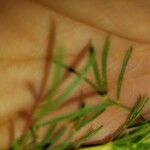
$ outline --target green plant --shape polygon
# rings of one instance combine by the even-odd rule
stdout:
[[[132,53],[132,47],[128,49],[124,58],[123,61],[118,80],[117,91],[117,101],[112,99],[107,96],[108,91],[107,84],[107,64],[110,47],[110,40],[108,37],[104,43],[104,47],[102,52],[101,73],[98,68],[98,64],[96,58],[96,52],[92,45],[88,46],[80,52],[78,56],[74,60],[70,66],[66,65],[63,61],[63,55],[61,51],[58,52],[56,57],[54,59],[52,48],[53,50],[53,46],[48,46],[48,55],[45,64],[45,72],[39,93],[37,96],[37,101],[33,107],[30,113],[30,119],[26,121],[28,122],[25,132],[22,137],[15,141],[11,148],[14,150],[26,149],[31,150],[46,150],[50,149],[59,150],[65,150],[73,148],[79,148],[86,140],[92,136],[98,131],[104,128],[101,126],[94,130],[92,129],[77,141],[72,141],[70,140],[74,133],[78,131],[93,120],[98,116],[102,114],[109,106],[114,105],[118,105],[132,112],[131,114],[122,134],[116,140],[101,147],[101,149],[107,149],[111,148],[112,150],[125,149],[136,149],[145,150],[150,144],[150,126],[149,122],[144,122],[137,126],[133,126],[136,119],[140,117],[146,103],[148,102],[149,98],[140,96],[138,97],[137,104],[133,110],[125,106],[119,102],[120,96],[121,94],[123,81],[126,69]],[[85,82],[91,86],[95,91],[95,92],[103,97],[104,101],[98,105],[89,107],[84,106],[84,103],[80,109],[80,110],[66,114],[61,115],[52,119],[44,121],[42,118],[50,114],[59,109],[58,108],[70,100],[70,99],[79,88],[82,82]],[[62,137],[66,130],[66,126],[62,126],[55,134],[54,132],[56,128],[63,121],[73,124],[74,128],[73,130],[66,140],[61,143],[56,144]],[[63,94],[55,98],[55,93],[64,80],[69,77],[70,74],[74,74],[76,77],[74,80],[63,93]],[[55,67],[54,68],[53,81],[48,91],[45,96],[45,86],[47,83],[48,77],[50,70],[51,63],[53,63]],[[87,61],[81,71],[76,71],[76,66],[78,66],[80,61],[80,57],[86,55],[84,54],[88,53],[88,57]],[[48,127],[48,130],[45,136],[39,141],[37,141],[36,136],[38,130],[44,127]],[[96,80],[96,84],[92,83],[86,76],[90,69],[92,69]],[[53,42],[54,35],[53,31],[50,35]],[[54,31],[54,29],[51,30]]]

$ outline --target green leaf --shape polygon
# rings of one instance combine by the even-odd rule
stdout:
[[[92,46],[91,48],[91,52],[92,56],[91,54],[92,58],[93,62],[92,60],[92,66],[94,73],[97,83],[98,89],[101,90],[101,79],[98,67],[98,64],[96,58],[96,53],[94,48]]]
[[[45,98],[46,101],[51,99],[51,97],[55,94],[56,90],[58,87],[60,83],[62,78],[61,78],[63,74],[64,69],[60,66],[55,63],[54,64],[54,70],[53,68],[54,71],[52,81],[52,83],[49,89],[46,99]],[[60,50],[57,52],[56,59],[57,60],[61,60],[63,63],[63,59],[62,50]]]
[[[108,58],[108,54],[110,47],[110,40],[108,36],[105,41],[102,53],[102,62],[101,60],[102,68],[102,80],[101,87],[101,91],[104,95],[107,94],[108,89],[107,88],[107,66]]]
[[[131,56],[132,51],[132,47],[130,47],[125,56],[123,60],[122,66],[121,69],[118,80],[117,89],[117,98],[119,101],[121,93],[121,92],[123,81],[124,76],[128,62]]]

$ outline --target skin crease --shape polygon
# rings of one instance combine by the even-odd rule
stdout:
[[[2,0],[0,3],[0,42],[1,40],[0,49],[0,84],[1,82],[0,91],[1,102],[0,109],[0,149],[6,149],[10,144],[10,126],[13,119],[13,123],[14,137],[16,138],[20,136],[25,125],[25,120],[18,115],[18,111],[24,110],[26,111],[30,110],[35,100],[27,85],[29,81],[35,86],[35,93],[37,92],[42,78],[44,62],[46,55],[46,48],[48,41],[49,43],[48,35],[50,31],[52,19],[55,21],[56,29],[56,34],[55,49],[63,49],[63,53],[65,57],[65,63],[69,65],[82,49],[87,45],[88,41],[91,41],[96,50],[99,69],[101,69],[101,61],[100,59],[104,41],[108,34],[108,33],[100,29],[64,16],[63,15],[41,5],[35,2],[12,0],[6,1]],[[150,45],[147,43],[142,43],[144,41],[148,42],[150,37],[144,31],[142,36],[128,36],[128,39],[134,38],[135,40],[127,40],[126,36],[121,38],[112,32],[110,36],[111,40],[111,46],[109,54],[108,69],[108,95],[112,98],[116,99],[116,86],[119,73],[123,58],[128,48],[132,45],[134,49],[133,53],[126,71],[126,75],[124,79],[122,93],[120,100],[124,105],[132,108],[136,101],[137,96],[147,94],[149,97],[150,81],[149,71],[150,53]],[[95,142],[101,143],[106,142],[106,139],[110,140],[119,134],[120,130],[127,120],[129,113],[128,111],[118,106],[111,106],[101,115],[89,125],[88,125],[79,132],[75,134],[72,140],[75,140],[79,138],[92,127],[95,128],[100,125],[104,125],[103,133],[97,134],[89,140],[86,144],[96,143]],[[78,110],[79,106],[78,100],[74,101],[67,104],[46,119],[51,118],[60,114],[67,113],[70,111]],[[68,85],[76,78],[72,74],[59,88],[56,96],[61,95]],[[95,96],[89,98],[85,98],[86,105],[95,105],[103,100],[101,96],[95,94]],[[83,82],[81,86],[74,95],[75,96],[79,95],[81,90],[85,93],[85,92],[93,90],[90,86]],[[87,54],[76,69],[79,70],[86,63]],[[87,77],[95,83],[95,78],[90,70]],[[52,80],[52,76],[51,75],[46,88],[47,90]],[[39,138],[43,135],[44,131],[39,131]],[[133,35],[127,29],[127,35]],[[51,74],[53,74],[53,69],[54,65],[53,63]],[[141,42],[136,42],[136,40],[141,40]]]
[[[150,41],[150,36],[149,38],[150,33],[149,29],[150,23],[149,19],[150,8],[149,10],[150,4],[150,2],[146,0],[132,0],[134,1],[126,0],[122,1],[122,0],[110,0],[78,0],[64,0],[66,1],[58,0],[55,1],[51,0],[33,0],[35,1],[45,5],[57,12],[59,12],[62,14],[70,17],[81,22],[88,24],[97,28],[114,34],[121,37],[136,41],[149,43]],[[136,27],[135,29],[135,25],[136,23]]]

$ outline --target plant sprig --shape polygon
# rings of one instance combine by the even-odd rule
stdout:
[[[108,91],[107,82],[107,70],[108,58],[108,54],[110,47],[110,39],[108,36],[105,41],[102,53],[101,63],[102,67],[102,78],[101,89],[104,95],[105,94],[106,95]]]
[[[107,70],[108,62],[108,55],[110,47],[110,37],[106,38],[102,52],[101,65],[101,73],[97,62],[96,53],[95,49],[91,46],[89,50],[89,56],[88,60],[83,67],[80,72],[73,68],[65,64],[63,61],[62,53],[60,52],[57,56],[53,63],[55,64],[53,77],[53,81],[45,98],[45,100],[34,116],[35,122],[25,135],[24,135],[19,139],[14,142],[12,149],[15,150],[26,149],[30,150],[34,149],[39,150],[47,150],[51,149],[60,150],[65,150],[73,148],[77,148],[81,145],[87,140],[97,133],[97,131],[104,127],[100,126],[95,130],[89,130],[89,132],[82,136],[82,138],[77,141],[70,141],[73,134],[69,135],[65,142],[58,145],[56,143],[62,138],[66,131],[66,126],[58,130],[54,135],[54,132],[59,124],[64,121],[76,124],[78,126],[74,126],[76,132],[83,128],[88,124],[94,120],[111,106],[113,105],[117,105],[129,111],[131,111],[128,107],[109,98],[107,94],[108,92]],[[105,147],[107,146],[113,150],[118,150],[117,148],[125,146],[125,142],[131,144],[137,142],[140,147],[143,143],[145,147],[150,139],[150,135],[147,134],[149,130],[149,123],[145,124],[140,124],[142,125],[138,127],[134,127],[130,132],[131,127],[130,127],[141,114],[146,104],[149,99],[144,97],[138,97],[137,104],[132,111],[128,121],[126,131],[129,130],[128,135],[123,136],[119,137],[116,141],[106,144]],[[82,82],[85,82],[91,86],[101,97],[104,101],[98,105],[92,106],[85,106],[76,111],[71,112],[67,114],[62,114],[47,121],[40,122],[42,118],[56,111],[70,99],[80,87]],[[118,80],[117,89],[117,100],[119,100],[121,95],[123,82],[124,77],[127,66],[132,53],[132,48],[129,48],[124,57],[119,76]],[[55,98],[55,94],[60,85],[63,74],[66,70],[76,75],[75,79],[61,95]],[[39,141],[33,140],[32,129],[34,129],[34,135],[39,128],[48,127],[49,129],[44,137]],[[92,82],[86,77],[91,67],[96,80],[96,85]],[[80,54],[84,55],[84,51]],[[139,138],[142,137],[142,139]],[[136,138],[136,140],[133,139]]]

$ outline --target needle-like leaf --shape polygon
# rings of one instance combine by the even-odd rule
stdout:
[[[46,97],[46,100],[51,98],[53,94],[54,95],[56,91],[56,90],[58,87],[61,80],[62,74],[63,76],[64,69],[58,65],[54,63],[54,70],[53,68],[54,72],[52,75],[53,75],[52,82],[52,83]],[[62,50],[59,50],[57,53],[56,59],[59,60],[61,60],[63,63],[63,57]]]
[[[93,60],[92,62],[92,66],[93,70],[97,83],[97,85],[100,92],[102,90],[101,87],[102,82],[101,84],[101,79],[99,71],[98,64],[96,58],[96,53],[94,48],[92,46],[91,49],[91,53],[92,55],[91,56]]]
[[[105,41],[102,53],[102,57],[101,61],[102,67],[102,79],[101,88],[101,92],[104,94],[102,95],[106,95],[108,90],[107,87],[107,68],[108,58],[108,54],[110,47],[110,40],[108,36]]]
[[[127,67],[128,62],[131,56],[132,51],[132,47],[130,47],[125,56],[123,61],[121,69],[118,80],[117,89],[117,99],[119,100],[121,93],[122,86],[123,82],[124,75]]]

